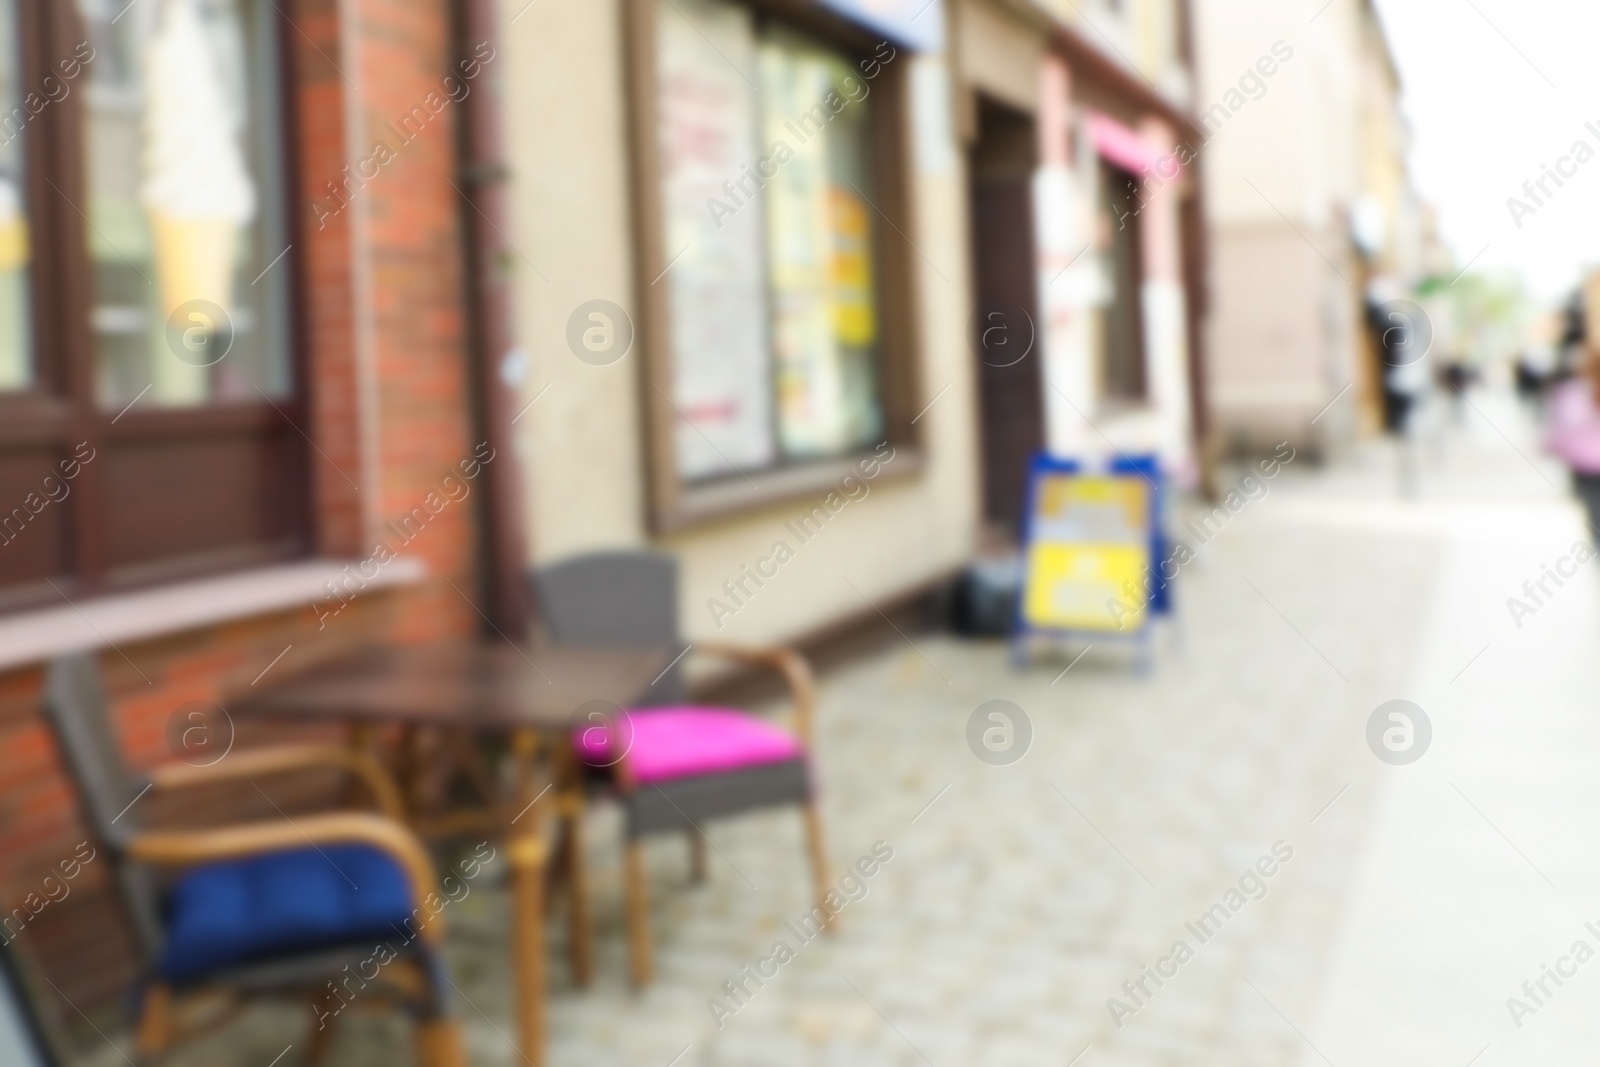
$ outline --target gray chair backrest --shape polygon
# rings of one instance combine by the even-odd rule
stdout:
[[[120,754],[110,712],[110,705],[94,655],[81,652],[52,660],[46,672],[43,709],[64,763],[74,783],[86,822],[98,845],[107,854],[141,948],[149,959],[159,950],[160,930],[157,887],[153,873],[143,866],[126,862],[125,843],[144,826],[136,802],[147,783],[130,773]]]
[[[677,627],[678,601],[677,560],[669,554],[645,551],[604,551],[572,557],[536,570],[531,577],[532,592],[551,640],[556,643],[609,646],[658,645],[681,648]],[[674,664],[650,689],[644,702],[649,705],[676,704],[686,699],[679,662]]]

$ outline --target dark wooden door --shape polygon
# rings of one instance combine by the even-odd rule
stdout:
[[[974,351],[978,360],[985,520],[1016,532],[1021,512],[1027,460],[1044,442],[1040,326],[1037,305],[1030,181],[1028,174],[980,176],[975,166],[971,208],[975,286]]]

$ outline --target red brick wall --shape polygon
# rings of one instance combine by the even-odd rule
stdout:
[[[323,553],[344,558],[368,557],[378,537],[399,548],[400,537],[368,528],[366,516],[393,519],[422,504],[474,446],[464,325],[461,244],[453,150],[458,103],[446,105],[362,190],[369,266],[374,433],[362,434],[355,310],[361,294],[354,277],[353,210],[342,211],[319,227],[312,201],[327,198],[326,182],[339,179],[346,157],[346,77],[358,86],[369,142],[394,122],[441,85],[451,62],[447,0],[358,0],[357,69],[347,69],[335,0],[301,0],[291,8],[298,26],[284,33],[292,81],[296,214],[303,222],[297,256],[301,274],[304,358],[311,398],[313,507]],[[381,637],[422,641],[474,631],[478,615],[449,582],[475,598],[475,525],[480,479],[465,500],[448,503],[402,551],[426,559],[431,576],[418,586],[362,598],[320,626],[311,606],[135,645],[113,651],[100,657],[114,700],[122,748],[132,764],[167,760],[166,721],[181,704],[198,699],[228,703],[291,643],[267,681]],[[0,914],[9,913],[85,837],[71,789],[38,716],[39,671],[31,668],[0,675]],[[77,1007],[114,1018],[135,968],[129,940],[105,879],[107,865],[97,860],[72,882],[70,896],[43,908],[18,939]],[[250,790],[205,802],[141,807],[144,817],[185,821],[193,812],[275,816]],[[317,790],[314,781],[267,787],[288,810]],[[241,748],[283,735],[249,723],[237,725]],[[366,441],[376,442],[376,456],[362,457]]]
[[[377,366],[379,448],[384,461],[384,479],[378,502],[379,515],[389,522],[419,506],[452,471],[473,494],[482,490],[483,481],[463,482],[456,465],[472,458],[480,439],[473,436],[469,372],[463,357],[465,334],[463,259],[455,160],[457,103],[451,102],[444,84],[453,62],[447,0],[361,0],[365,35],[361,83],[366,101],[367,146],[382,142],[395,154],[366,188],[371,252],[371,290]],[[477,497],[448,503],[407,551],[423,554],[437,571],[459,571],[461,560],[471,553]],[[428,604],[398,619],[407,639],[424,639],[436,625],[459,629],[478,624],[477,612],[449,585],[438,581],[427,588]],[[402,144],[394,132],[418,106],[432,116],[410,142]],[[472,583],[453,573],[454,584],[476,599]],[[430,100],[441,107],[435,115],[427,106]]]
[[[337,0],[300,0],[295,8],[298,32],[285,32],[296,119],[289,135],[295,145],[299,195],[293,214],[302,229],[300,266],[302,286],[312,294],[299,311],[304,365],[316,384],[309,402],[320,454],[312,457],[313,513],[320,547],[331,555],[354,555],[362,548],[362,501],[358,490],[361,468],[359,430],[360,420],[352,307],[355,297],[351,248],[353,213],[346,211],[319,216],[312,205],[329,197],[328,183],[339,183],[346,155],[345,76],[341,71]]]

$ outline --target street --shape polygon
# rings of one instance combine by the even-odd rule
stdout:
[[[1594,945],[1584,891],[1600,882],[1600,862],[1582,848],[1600,736],[1582,698],[1594,690],[1599,588],[1585,568],[1518,629],[1504,602],[1580,536],[1579,514],[1511,402],[1478,394],[1462,418],[1419,444],[1420,498],[1400,498],[1393,447],[1377,443],[1326,469],[1296,462],[1207,545],[1181,577],[1178,620],[1159,635],[1153,674],[1140,679],[1123,650],[1075,649],[1015,673],[1002,646],[926,633],[825,677],[820,710],[821,759],[831,859],[842,876],[879,841],[893,851],[843,909],[836,933],[802,940],[809,903],[798,819],[783,810],[712,825],[708,883],[690,886],[687,847],[674,837],[650,844],[659,978],[642,996],[626,987],[616,811],[601,808],[589,822],[600,959],[595,989],[571,989],[555,924],[551,1064],[1243,1065],[1589,1063],[1586,1020],[1597,994],[1587,970],[1515,1018],[1505,1003],[1580,938]],[[474,1063],[517,1063],[505,1036],[504,894],[486,885],[451,909],[452,958]],[[267,1063],[299,1013],[261,1005],[246,1025],[197,1044],[180,1063]],[[981,763],[964,741],[972,709],[993,698],[1013,701],[1032,721],[1031,748],[1010,766]],[[1391,698],[1415,702],[1432,722],[1432,744],[1415,764],[1386,766],[1364,740],[1369,714]],[[333,1049],[357,1063],[393,1063],[406,1041],[396,1022],[354,1013],[340,1022]],[[795,954],[759,985],[745,974],[781,939]],[[1264,856],[1288,854],[1267,877],[1243,878]]]
[[[1422,445],[1422,499],[1398,499],[1393,452],[1379,445],[1328,471],[1290,465],[1267,498],[1242,511],[1183,574],[1176,632],[1162,633],[1153,678],[1134,678],[1125,656],[1092,650],[1063,676],[1067,658],[1014,674],[1001,647],[929,635],[827,679],[821,720],[832,857],[841,870],[879,839],[896,851],[832,939],[806,946],[719,1031],[706,1005],[743,962],[764,955],[786,920],[808,910],[797,822],[780,812],[715,829],[711,885],[688,889],[686,851],[677,841],[658,843],[662,981],[638,1001],[624,991],[617,888],[597,905],[612,921],[599,996],[557,998],[554,1063],[658,1063],[709,1064],[1118,1064],[1393,1064],[1479,1062],[1589,1063],[1584,1017],[1596,994],[1579,980],[1518,1031],[1503,1002],[1583,931],[1582,889],[1600,874],[1580,845],[1600,733],[1583,715],[1600,590],[1586,571],[1518,631],[1503,602],[1581,534],[1558,467],[1538,455],[1523,421],[1510,404],[1480,397],[1467,422]],[[1384,766],[1364,744],[1368,714],[1390,698],[1415,700],[1433,720],[1434,746],[1414,766]],[[964,744],[971,709],[998,697],[1023,707],[1035,729],[1031,751],[1012,766],[983,765]],[[1278,840],[1294,850],[1266,890],[1203,946],[1186,928]],[[1118,1029],[1106,1001],[1134,1002],[1121,988],[1183,938],[1195,956]],[[615,870],[614,846],[596,844],[596,863]]]

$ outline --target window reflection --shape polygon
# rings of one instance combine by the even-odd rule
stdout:
[[[772,341],[777,369],[778,437],[784,455],[795,458],[839,454],[870,444],[882,430],[877,387],[878,314],[871,253],[871,208],[865,199],[873,184],[869,166],[868,84],[847,61],[796,34],[773,28],[760,46],[763,140],[771,144],[795,142],[794,158],[776,172],[766,191],[769,284],[772,302]]]
[[[869,65],[778,23],[761,23],[747,6],[716,0],[660,0],[658,15],[658,131],[667,257],[661,282],[667,289],[678,475],[686,481],[710,479],[735,471],[844,455],[880,439],[883,423],[879,375],[882,310],[876,284],[870,84]]]
[[[273,119],[260,77],[260,50],[247,4],[239,0],[150,0],[124,8],[120,0],[78,0],[96,51],[85,106],[89,241],[95,298],[91,321],[96,347],[97,388],[102,404],[119,407],[144,393],[147,402],[172,406],[255,398],[257,387],[269,395],[286,391],[288,370],[283,350],[282,275],[263,274],[284,249],[275,213],[268,209],[265,159],[277,159],[277,152],[263,152],[263,134]]]

